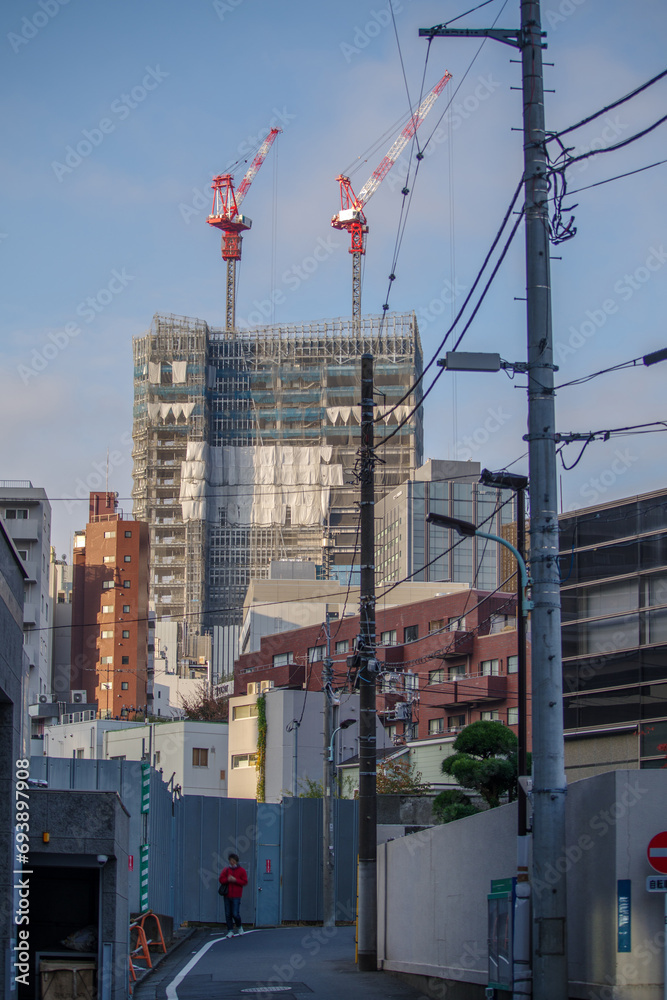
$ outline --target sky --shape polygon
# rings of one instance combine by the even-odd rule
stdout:
[[[110,485],[131,514],[132,338],[145,334],[156,311],[202,318],[212,326],[224,325],[225,281],[219,234],[206,224],[213,176],[241,160],[234,179],[240,183],[249,153],[272,126],[283,129],[242,205],[254,224],[244,238],[236,317],[241,326],[347,317],[351,309],[351,264],[347,236],[330,228],[330,216],[340,207],[336,175],[347,171],[358,191],[391,144],[408,110],[448,70],[453,76],[418,133],[425,154],[416,177],[411,162],[409,211],[394,263],[408,157],[402,159],[366,206],[369,230],[362,291],[363,312],[416,311],[426,361],[430,360],[471,286],[504,215],[522,171],[520,67],[516,50],[492,40],[418,37],[418,30],[458,18],[470,5],[447,0],[276,2],[272,0],[7,0],[0,12],[3,210],[0,226],[3,291],[0,388],[3,480],[28,480],[46,490],[53,507],[53,541],[59,555],[71,553],[71,533],[86,526],[88,490]],[[556,384],[585,376],[667,346],[664,324],[667,253],[664,165],[572,195],[577,234],[551,250]],[[659,0],[542,0],[542,20],[547,36],[545,83],[546,128],[558,132],[623,96],[666,68],[667,6]],[[491,469],[527,473],[525,377],[444,372],[425,404],[425,458],[472,459]],[[592,443],[572,470],[558,469],[564,511],[665,487],[665,437],[656,432]],[[557,421],[561,433],[611,429],[664,419],[666,364],[614,372],[557,393]],[[497,352],[507,361],[526,361],[524,244],[521,227],[460,349]],[[567,137],[575,155],[615,144],[642,130],[665,114],[667,79]],[[666,158],[666,125],[622,149],[581,161],[567,171],[571,192]],[[453,24],[457,27],[517,27],[520,0],[494,0]],[[580,444],[562,451],[567,466],[576,461]]]

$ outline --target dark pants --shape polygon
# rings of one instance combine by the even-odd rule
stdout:
[[[239,927],[241,926],[240,906],[241,900],[240,898],[231,898],[228,896],[224,896],[226,922],[229,931],[233,930],[234,926]]]

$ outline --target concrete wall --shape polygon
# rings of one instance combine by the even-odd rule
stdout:
[[[544,871],[542,882],[533,884],[533,892],[548,892],[555,879],[568,877],[568,943],[570,998],[629,1000],[660,1000],[662,996],[662,960],[664,941],[662,894],[646,892],[645,881],[652,872],[645,855],[650,837],[666,828],[667,775],[662,770],[616,771],[574,782],[567,792],[567,856],[553,861]],[[419,986],[433,996],[442,995],[443,979],[448,1000],[481,1000],[487,980],[487,896],[491,879],[511,877],[515,872],[517,808],[515,803],[446,825],[437,827],[383,845],[378,852],[378,956],[384,968],[419,977]],[[617,880],[632,880],[632,951],[626,954],[617,952]]]
[[[56,950],[60,940],[88,923],[90,913],[97,910],[99,934],[98,957],[98,985],[104,976],[110,979],[109,1000],[121,1000],[127,996],[129,920],[128,864],[129,815],[116,792],[60,790],[36,788],[30,792],[31,818],[30,855],[30,924],[31,962],[35,961],[37,952]],[[77,879],[83,891],[69,893],[61,891]],[[43,842],[42,831],[49,831],[49,843]]]

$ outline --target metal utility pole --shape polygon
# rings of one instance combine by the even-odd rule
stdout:
[[[323,730],[323,804],[322,837],[323,899],[323,927],[335,927],[334,851],[333,798],[333,763],[330,759],[330,745],[332,737],[333,696],[332,692],[333,662],[331,658],[330,619],[327,610],[325,623],[326,645],[326,656],[323,662],[322,680],[324,725]]]
[[[361,566],[360,587],[360,665],[358,676],[360,700],[359,749],[359,866],[358,966],[360,971],[377,971],[377,872],[376,729],[376,683],[377,667],[375,652],[374,496],[373,357],[365,353],[361,360],[360,549]]]
[[[488,36],[520,49],[522,56],[528,365],[528,423],[532,597],[534,604],[532,616],[533,804],[533,885],[546,887],[533,894],[533,995],[540,1000],[567,1000],[568,992],[565,876],[545,881],[545,875],[564,857],[566,780],[564,767],[562,678],[558,552],[556,446],[550,282],[547,165],[543,98],[542,41],[539,0],[521,0],[521,29],[449,29],[443,26],[419,30],[422,36]]]

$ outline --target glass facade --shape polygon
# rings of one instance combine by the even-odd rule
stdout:
[[[638,726],[640,767],[665,766],[667,754],[657,748],[667,744],[667,490],[560,518],[560,562],[561,576],[564,696],[564,722],[566,730],[633,724]]]

